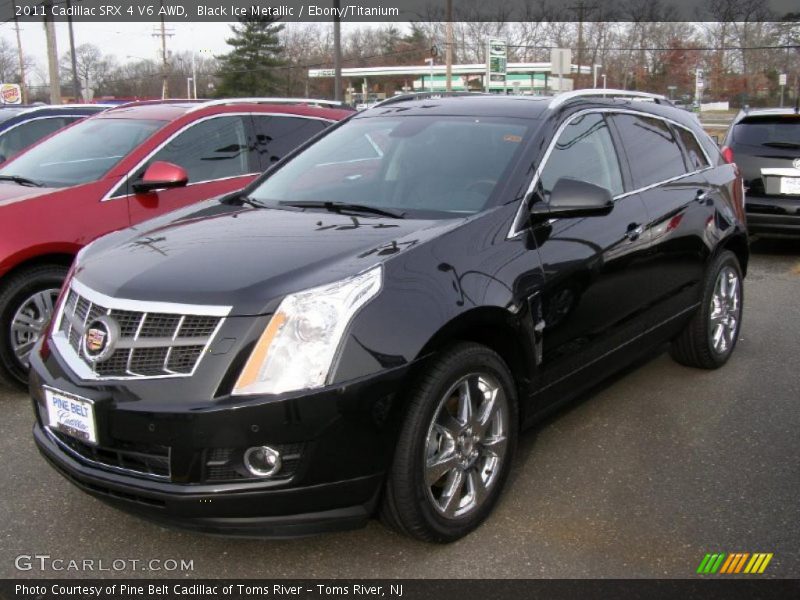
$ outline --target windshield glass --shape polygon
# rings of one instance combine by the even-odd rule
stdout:
[[[88,119],[60,132],[24,153],[0,169],[0,176],[17,176],[37,181],[49,187],[66,187],[98,180],[133,149],[166,123],[165,121],[122,119]]]
[[[766,144],[783,143],[800,146],[800,118],[791,115],[787,116],[754,117],[745,120],[734,126],[733,139],[735,143],[759,146]]]
[[[318,141],[271,175],[250,193],[251,200],[272,207],[285,207],[291,203],[314,202],[344,203],[397,211],[413,216],[432,218],[446,218],[471,214],[482,210],[521,148],[528,132],[530,120],[515,119],[463,117],[392,116],[354,119]]]

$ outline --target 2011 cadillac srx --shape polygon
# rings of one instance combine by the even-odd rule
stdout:
[[[395,529],[423,540],[449,542],[467,534],[488,516],[507,479],[518,433],[559,402],[568,400],[659,344],[672,341],[672,356],[685,365],[710,369],[726,363],[736,343],[742,316],[742,283],[749,258],[740,177],[692,117],[657,97],[582,91],[549,98],[475,96],[396,98],[349,118],[283,159],[243,191],[106,236],[80,252],[60,296],[50,328],[31,355],[36,443],[46,459],[76,486],[109,502],[160,521],[209,532],[282,536],[362,526],[375,511]]]

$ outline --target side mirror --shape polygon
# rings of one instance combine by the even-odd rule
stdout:
[[[562,217],[579,217],[602,216],[607,214],[613,209],[613,201],[611,193],[608,189],[587,182],[565,177],[558,180],[550,194],[549,203],[540,202],[533,205],[531,209],[531,216],[536,219],[543,220]]]
[[[182,187],[186,185],[188,181],[188,175],[185,169],[175,164],[163,161],[156,161],[148,166],[140,181],[134,182],[132,188],[137,192],[148,192],[156,189]]]

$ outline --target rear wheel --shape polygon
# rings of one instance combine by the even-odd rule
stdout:
[[[718,255],[709,268],[704,283],[704,291],[700,308],[685,329],[673,342],[670,355],[678,362],[688,366],[707,369],[715,369],[726,363],[734,349],[740,332],[743,304],[742,274],[738,260],[732,252],[724,251]]]
[[[52,316],[59,291],[67,272],[67,268],[56,265],[41,265],[12,275],[0,287],[0,373],[6,381],[20,385],[26,385],[30,351],[42,334]]]
[[[460,344],[440,356],[421,379],[411,395],[409,410],[400,435],[394,460],[388,479],[381,514],[384,522],[403,533],[425,541],[448,542],[458,539],[473,530],[488,516],[497,500],[508,474],[516,441],[517,421],[517,401],[512,377],[501,357],[488,348],[475,344]]]

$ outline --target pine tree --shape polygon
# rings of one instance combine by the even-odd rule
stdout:
[[[279,34],[284,28],[284,24],[276,24],[274,19],[253,17],[239,19],[239,24],[230,26],[234,35],[225,41],[233,48],[228,54],[218,57],[220,65],[217,75],[221,81],[216,92],[219,97],[263,96],[276,93],[279,79],[273,68],[282,65],[281,55],[283,50],[280,44]]]

